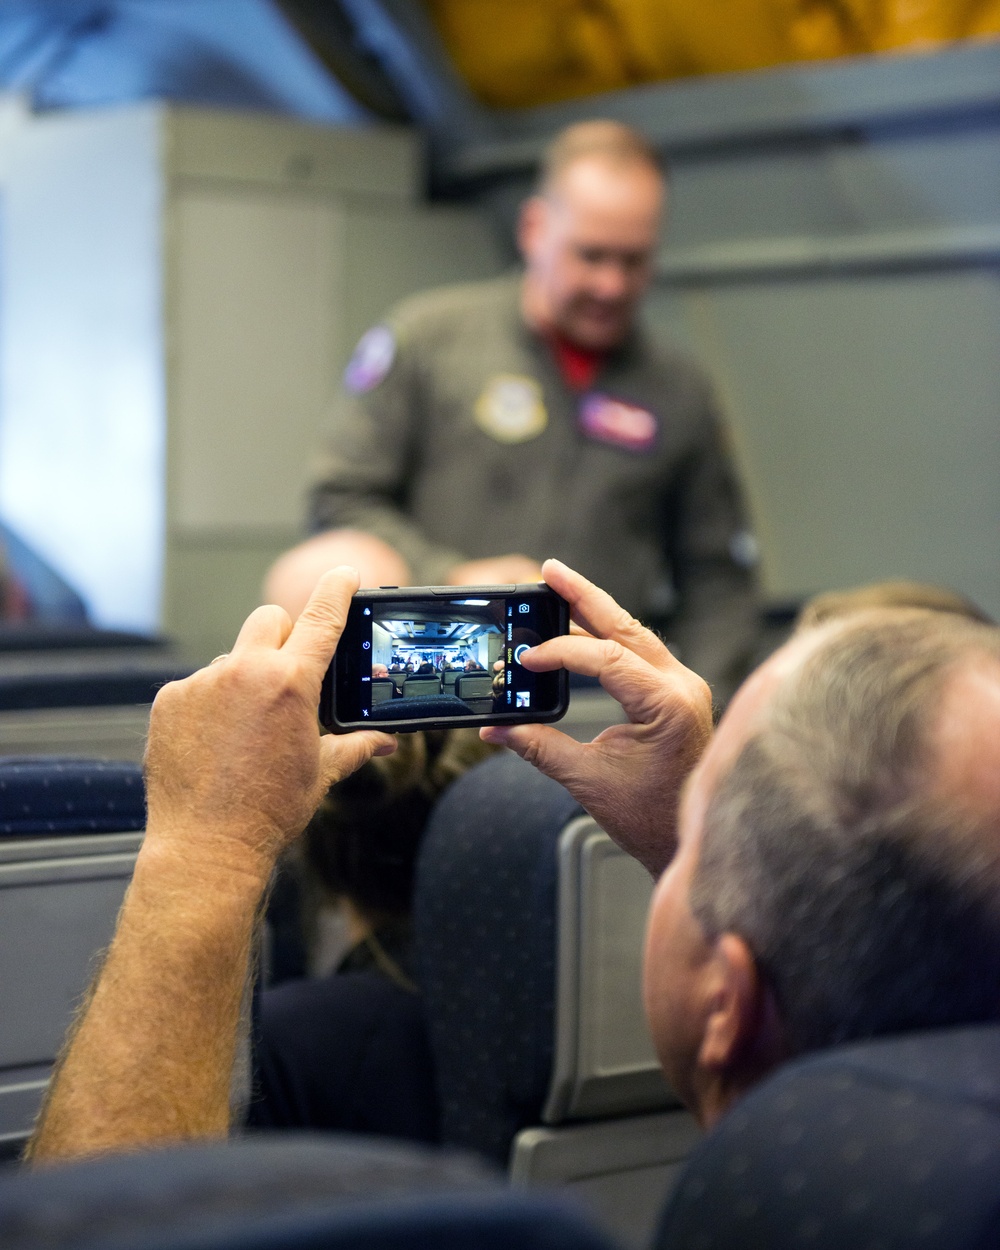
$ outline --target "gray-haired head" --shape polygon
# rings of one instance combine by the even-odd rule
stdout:
[[[743,937],[774,994],[791,1053],[902,1030],[1000,1019],[1000,815],[994,801],[956,792],[943,781],[949,768],[940,733],[941,710],[958,675],[976,663],[1000,672],[1000,630],[949,614],[912,609],[864,613],[828,627],[796,672],[775,693],[764,715],[710,798],[691,894],[693,912],[710,938],[729,931]],[[1000,742],[992,756],[1000,767]]]

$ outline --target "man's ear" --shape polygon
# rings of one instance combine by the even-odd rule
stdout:
[[[533,195],[522,203],[518,219],[517,242],[522,258],[527,261],[536,249],[543,231],[549,206],[541,195]]]
[[[726,1082],[728,1078],[739,1084],[741,1077],[779,1062],[782,1046],[779,1021],[771,990],[761,976],[752,952],[744,940],[736,934],[724,933],[714,943],[708,1007],[699,1055],[699,1066]]]

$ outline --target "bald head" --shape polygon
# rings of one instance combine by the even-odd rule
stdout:
[[[597,159],[607,167],[620,170],[628,167],[643,166],[660,182],[664,176],[664,164],[659,154],[640,132],[624,124],[609,120],[598,119],[578,123],[565,129],[556,136],[545,150],[539,170],[538,193],[546,196],[557,195],[562,176],[580,161]]]
[[[934,758],[932,783],[935,794],[978,827],[983,838],[1000,840],[1000,657],[990,651],[977,651],[957,663],[947,677],[932,725],[931,739]]]

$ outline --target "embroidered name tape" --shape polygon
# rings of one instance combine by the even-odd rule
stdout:
[[[654,414],[645,409],[600,393],[592,393],[582,399],[579,411],[579,426],[583,433],[589,438],[635,452],[648,452],[655,446],[659,430],[659,422]]]
[[[387,326],[379,325],[367,331],[360,339],[344,372],[343,379],[345,387],[350,393],[359,394],[372,390],[387,376],[395,357],[396,345],[393,333]]]
[[[548,419],[540,385],[529,377],[514,375],[496,375],[490,379],[476,402],[474,410],[476,422],[485,433],[500,442],[515,443],[529,440],[541,434],[546,427]]]

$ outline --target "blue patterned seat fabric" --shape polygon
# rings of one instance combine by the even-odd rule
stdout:
[[[441,1102],[442,1134],[445,1144],[473,1149],[505,1166],[512,1140],[521,1127],[538,1123],[552,1072],[555,978],[557,847],[560,831],[581,810],[566,790],[512,754],[504,752],[472,770],[451,787],[436,808],[425,835],[418,866],[414,922],[419,966]]]
[[[15,837],[43,834],[85,833],[142,830],[145,825],[145,797],[141,766],[132,762],[93,760],[66,757],[0,757],[0,836]]]
[[[832,1050],[786,1066],[737,1105],[692,1155],[663,1218],[657,1242],[658,1250],[843,1250],[962,1250],[997,1245],[1000,1240],[1000,1027],[991,1025],[913,1034]]]
[[[0,1243],[7,1250],[246,1250],[479,1250],[613,1250],[576,1210],[548,1196],[514,1193],[471,1163],[439,1152],[355,1138],[322,1137],[291,1133],[212,1144],[188,1145],[30,1171],[10,1171],[0,1176]]]
[[[472,715],[471,709],[459,699],[452,695],[442,694],[411,695],[403,699],[388,700],[371,707],[371,720],[428,719]]]

